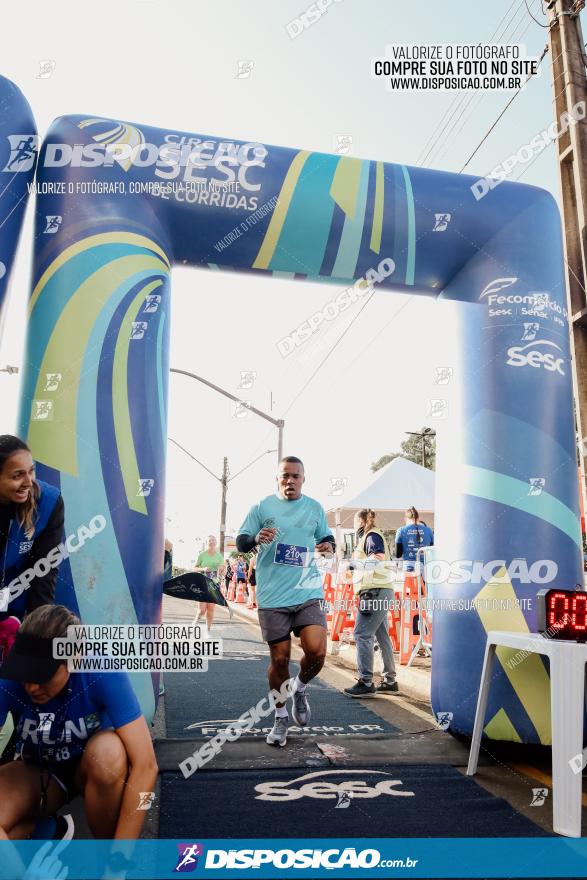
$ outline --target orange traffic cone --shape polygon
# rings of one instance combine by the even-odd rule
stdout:
[[[234,602],[235,598],[235,583],[233,578],[230,583],[227,596],[227,601],[232,602]]]
[[[239,581],[237,585],[237,589],[235,603],[245,603],[246,601],[244,586],[244,581]]]

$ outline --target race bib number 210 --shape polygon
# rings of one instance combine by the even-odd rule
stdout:
[[[306,546],[300,546],[281,543],[276,544],[274,558],[274,562],[278,564],[303,567],[307,565],[309,551]]]

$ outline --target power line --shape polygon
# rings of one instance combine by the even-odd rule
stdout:
[[[420,165],[424,163],[431,150],[426,151],[430,143],[434,144],[436,132],[441,128],[443,122],[446,118],[446,114],[450,112],[453,105],[461,103],[467,96],[466,91],[460,96],[455,96],[450,103],[442,117],[439,121],[423,147],[419,157],[416,161],[416,165]],[[517,0],[512,0],[511,4],[498,24],[494,32],[487,42],[491,42],[495,38],[496,34],[504,20],[516,4]],[[436,140],[440,137],[446,126],[450,120],[445,123]],[[455,107],[452,114],[453,116],[457,108]],[[506,28],[511,24],[511,19]],[[516,14],[515,12],[512,19]]]
[[[528,4],[527,0],[524,0],[524,3],[529,16],[533,21],[541,27],[547,29],[549,29],[550,26],[548,24],[544,24],[537,19],[532,13],[528,5]]]
[[[180,444],[172,438],[170,436],[168,439],[176,446],[180,449],[193,460],[195,461],[203,468],[213,477],[217,480],[221,479],[215,474],[205,465],[194,456],[186,449]]]
[[[353,360],[345,364],[343,370],[337,377],[337,379],[353,367],[355,363],[360,360],[364,353],[372,347],[374,342],[385,332],[390,325],[398,316],[415,298],[415,294],[412,294],[401,304],[383,327],[376,333],[356,356]]]
[[[444,147],[448,146],[450,137],[454,133],[455,137],[460,132],[475,111],[476,112],[483,101],[486,100],[489,94],[488,92],[482,92],[476,105],[464,119],[459,129],[455,130],[462,116],[470,107],[477,96],[477,92],[473,92],[463,107],[460,114],[454,121],[443,142],[439,147],[438,153]],[[522,38],[532,24],[527,22],[526,26],[520,34],[517,33],[518,28],[525,23],[525,16],[522,15],[519,21],[513,25],[513,30],[505,37],[509,43]],[[523,7],[518,7],[519,10],[523,11]]]
[[[441,148],[445,146],[450,136],[459,122],[464,113],[468,110],[478,93],[465,91],[458,100],[461,104],[456,106],[424,158],[422,164],[429,158],[428,166],[429,168],[434,157],[435,147],[441,140],[444,133],[448,128],[445,138],[436,151],[436,156]],[[517,7],[500,34],[498,36],[499,25],[489,39],[488,43],[503,41],[512,42],[514,34],[519,26],[526,18],[522,15],[518,22],[516,19],[521,10],[523,14],[523,8]],[[480,102],[487,98],[487,93],[482,93]],[[514,4],[515,0],[506,13],[506,17]]]
[[[487,97],[487,93],[483,92],[476,105],[464,120],[458,129],[454,131],[464,113],[468,110],[475,97],[475,94],[472,95],[462,108],[458,116],[454,121],[447,134],[437,153],[443,148],[448,146],[450,135],[454,132],[455,136],[459,134],[473,114],[478,109],[480,105]],[[498,40],[504,38],[506,32],[515,20],[518,12],[522,12],[522,16],[518,21],[513,24],[513,29],[505,39],[509,42],[513,42],[522,38],[525,34],[531,25],[529,21],[521,34],[517,34],[518,28],[525,23],[524,6],[519,6],[514,14],[508,22]],[[453,112],[451,119],[455,116]],[[443,132],[437,139],[439,140]],[[447,120],[447,125],[450,123]]]
[[[545,153],[548,148],[555,141],[552,141],[546,145],[544,149],[534,155],[532,159],[527,163],[525,165],[523,169],[514,179],[516,182],[520,180],[539,157]],[[554,97],[553,101],[555,105],[558,99],[565,91],[564,85],[563,87]],[[562,70],[553,80],[553,85],[560,76],[564,74]],[[553,62],[553,64],[563,55],[562,50],[556,57]],[[545,127],[542,131],[546,130],[546,125]]]
[[[506,112],[525,86],[534,75],[535,74],[530,74],[525,81],[522,86],[520,86],[492,124],[476,147],[458,173],[462,173],[477,153]],[[548,45],[546,45],[542,53],[538,62],[539,67],[541,63],[548,51]]]
[[[303,386],[284,412],[284,416],[287,414],[308,386],[313,380],[319,371],[345,337],[357,319],[373,298],[375,292],[372,292],[364,303],[359,311],[353,317],[339,338],[338,338]]]

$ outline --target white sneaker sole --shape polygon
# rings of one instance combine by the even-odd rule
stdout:
[[[282,740],[277,739],[272,737],[269,733],[266,738],[267,744],[274,746],[285,747],[287,741],[286,739]]]

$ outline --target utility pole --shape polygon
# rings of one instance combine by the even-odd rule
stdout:
[[[587,448],[587,177],[587,120],[585,116],[587,105],[586,55],[579,14],[585,4],[583,0],[548,0],[547,13],[549,28],[549,48],[553,75],[554,115],[558,122],[564,112],[571,113],[575,106],[583,101],[582,116],[575,124],[569,125],[567,131],[556,141],[562,199],[567,286],[573,351],[573,379],[581,474],[581,489],[585,503],[586,497],[585,475]]]
[[[231,477],[229,477],[229,473],[228,460],[226,456],[223,459],[223,469],[222,476],[219,477],[215,474],[204,464],[195,457],[185,447],[169,436],[169,441],[179,448],[189,457],[203,468],[209,474],[221,484],[221,501],[219,547],[220,552],[224,554],[224,549],[226,529],[227,490],[229,481],[233,480],[254,464],[265,455],[275,453],[275,449],[266,450]]]
[[[223,471],[221,481],[222,488],[220,522],[220,544],[219,551],[223,556],[224,552],[224,548],[226,527],[226,512],[227,502],[226,502],[228,478],[228,461],[227,457],[224,457],[223,462]]]

